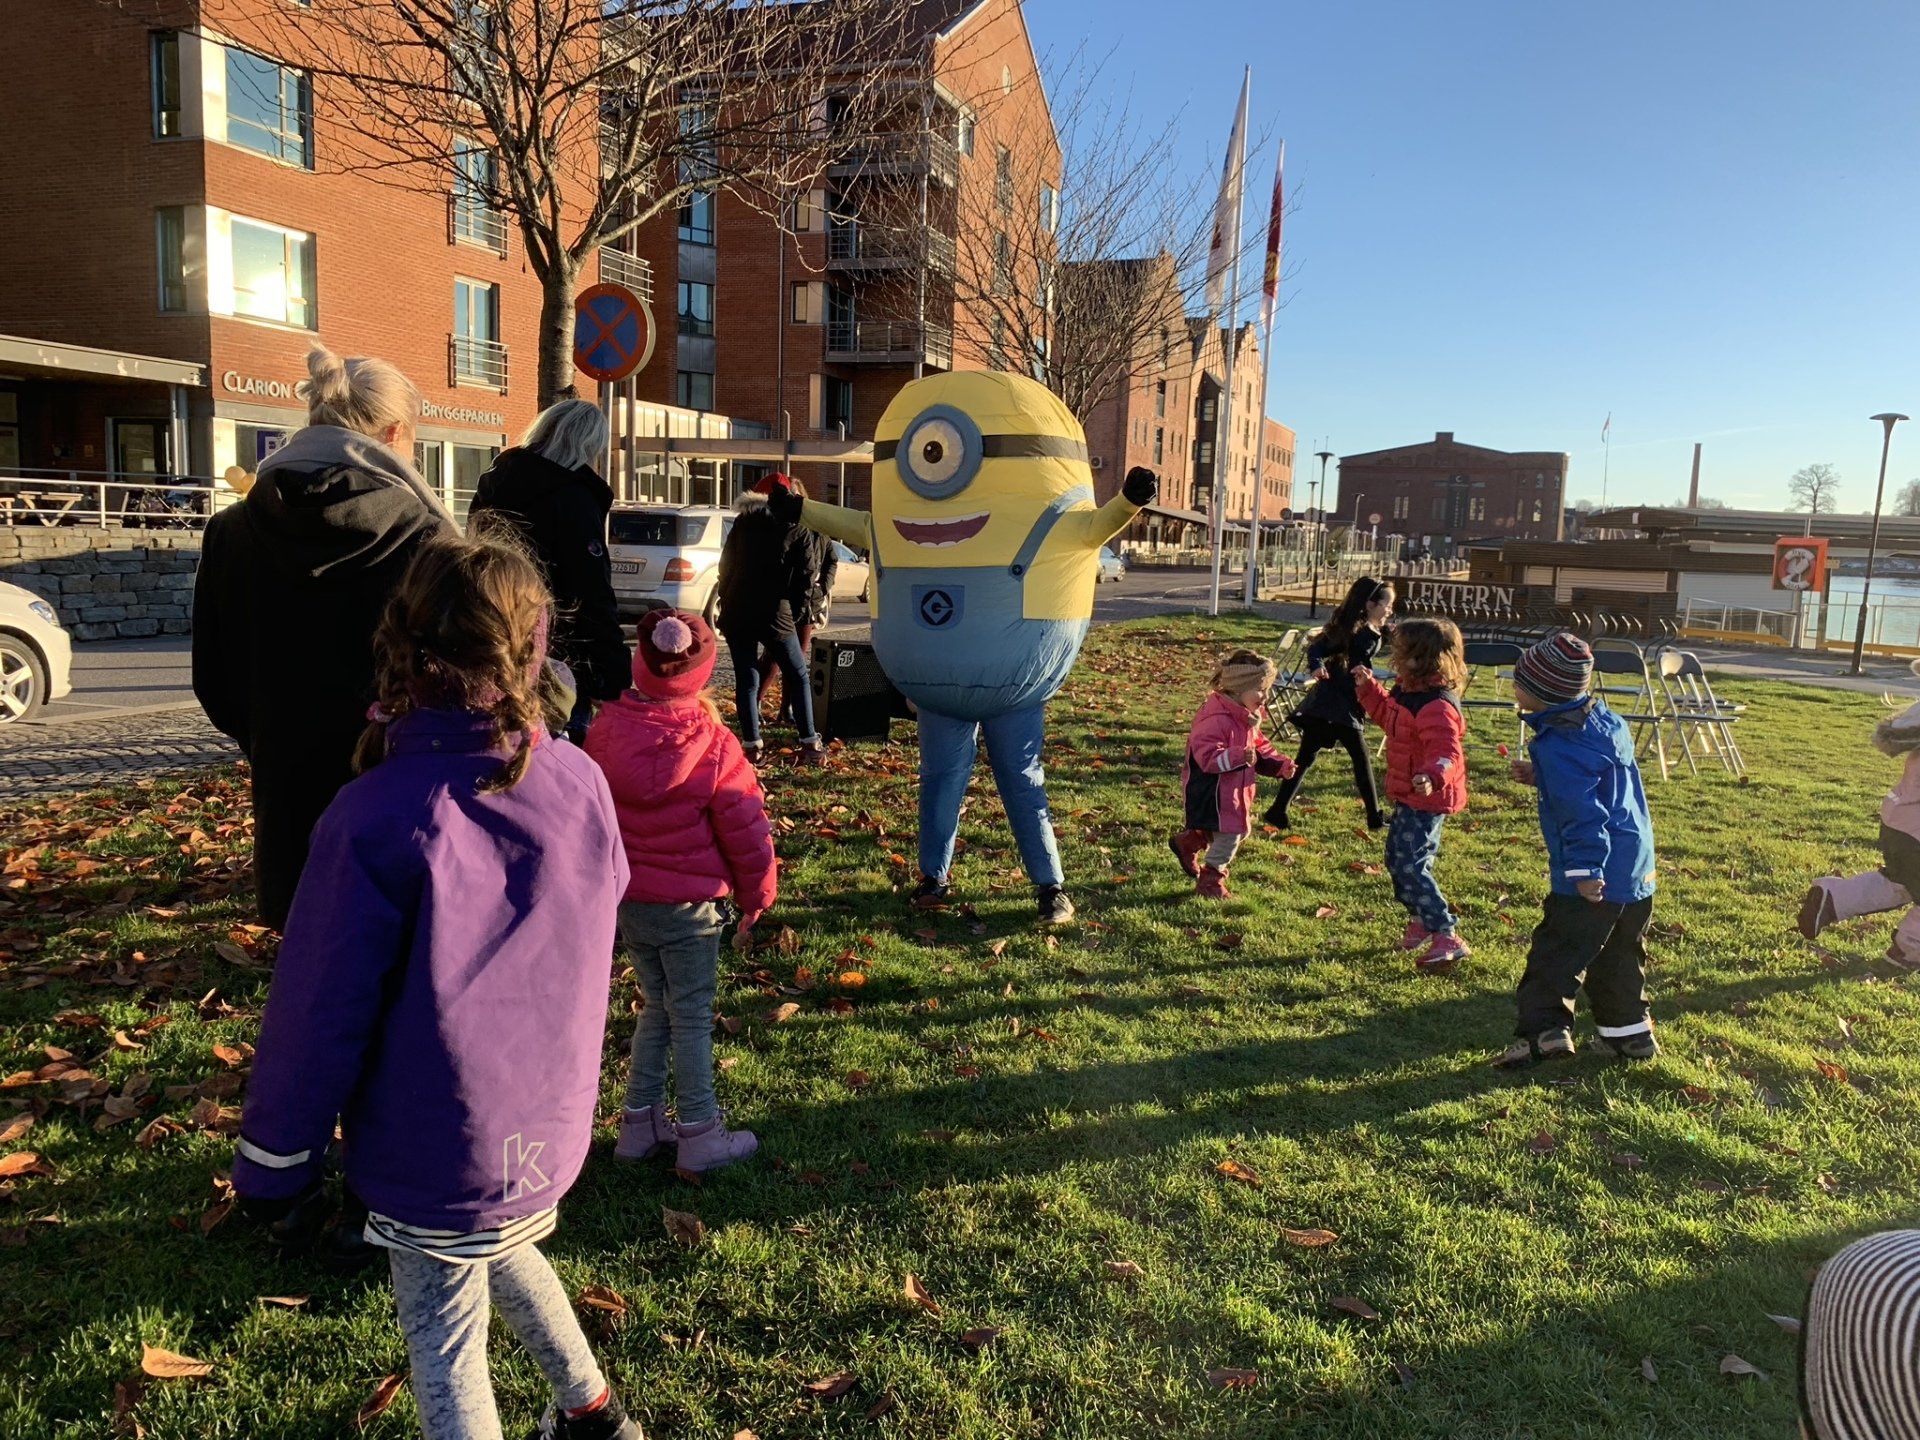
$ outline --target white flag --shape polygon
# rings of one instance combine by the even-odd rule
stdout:
[[[1226,155],[1211,240],[1206,279],[1206,302],[1210,314],[1219,315],[1224,305],[1228,272],[1241,247],[1246,132],[1250,95],[1250,70],[1249,66],[1246,72]]]

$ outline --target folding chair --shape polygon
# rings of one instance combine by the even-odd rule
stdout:
[[[1277,670],[1275,686],[1269,705],[1284,720],[1304,699],[1311,675],[1305,670],[1304,632],[1297,627],[1286,631],[1279,644],[1274,658]]]
[[[1524,723],[1519,721],[1510,692],[1505,699],[1499,697],[1499,687],[1504,680],[1511,687],[1512,668],[1522,653],[1522,646],[1508,641],[1474,640],[1465,642],[1464,651],[1469,674],[1460,701],[1463,710],[1478,709],[1502,710],[1515,715],[1520,737],[1524,740]],[[1487,682],[1488,692],[1483,698],[1472,698],[1475,685],[1484,671],[1489,677]]]
[[[1740,777],[1747,771],[1733,731],[1747,707],[1717,698],[1698,659],[1692,652],[1665,650],[1659,656],[1658,669],[1668,721],[1679,737],[1691,766],[1693,762],[1690,730],[1698,731],[1710,751],[1729,773]]]
[[[1644,653],[1639,646],[1629,641],[1600,641],[1593,649],[1595,676],[1623,676],[1636,683],[1621,685],[1609,685],[1595,682],[1594,692],[1609,698],[1609,707],[1638,732],[1636,751],[1643,754],[1650,745],[1658,758],[1662,780],[1671,779],[1669,761],[1664,743],[1663,728],[1669,718],[1660,707]],[[1615,697],[1625,698],[1632,709],[1615,702]]]

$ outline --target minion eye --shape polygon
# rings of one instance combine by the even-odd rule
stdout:
[[[923,412],[905,429],[905,437],[895,451],[902,480],[911,491],[927,500],[943,500],[967,488],[978,471],[984,446],[975,422],[958,409],[942,405]]]

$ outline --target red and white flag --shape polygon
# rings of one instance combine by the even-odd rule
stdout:
[[[1271,334],[1277,302],[1281,269],[1283,212],[1284,206],[1284,171],[1285,143],[1283,138],[1279,143],[1267,236],[1261,320],[1264,334]]]
[[[1247,67],[1224,163],[1221,187],[1217,201],[1206,275],[1206,302],[1210,314],[1219,315],[1226,303],[1227,276],[1241,247],[1244,185],[1245,144],[1250,93],[1250,71]]]

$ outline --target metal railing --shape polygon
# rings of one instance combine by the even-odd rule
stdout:
[[[88,525],[164,530],[203,528],[216,507],[216,482],[208,476],[156,477],[147,472],[81,471],[17,468],[0,472],[0,526],[45,527]]]
[[[469,243],[486,249],[504,258],[508,252],[508,226],[504,213],[487,205],[477,197],[456,193],[449,195],[449,240],[458,243]]]
[[[874,361],[907,361],[922,359],[932,364],[950,365],[952,360],[953,331],[943,326],[894,321],[829,321],[826,327],[828,358],[845,362]]]
[[[1795,643],[1799,618],[1793,610],[1778,610],[1689,599],[1682,608],[1678,623],[1683,630],[1732,635],[1750,635],[1762,643],[1791,645]]]
[[[599,251],[599,274],[602,282],[620,284],[633,291],[641,300],[650,304],[653,296],[652,272],[650,262],[644,259],[610,247],[602,247]]]
[[[449,334],[449,370],[451,384],[483,385],[506,394],[508,385],[508,349],[503,343],[486,338]]]
[[[922,262],[939,271],[952,272],[957,259],[955,238],[933,231],[917,236],[911,232],[868,224],[843,224],[830,227],[827,233],[827,258],[831,263],[852,268],[905,268]]]
[[[924,167],[936,181],[952,186],[958,182],[959,152],[953,140],[925,131],[903,131],[898,134],[872,137],[846,146],[830,172],[843,177],[916,173]]]

